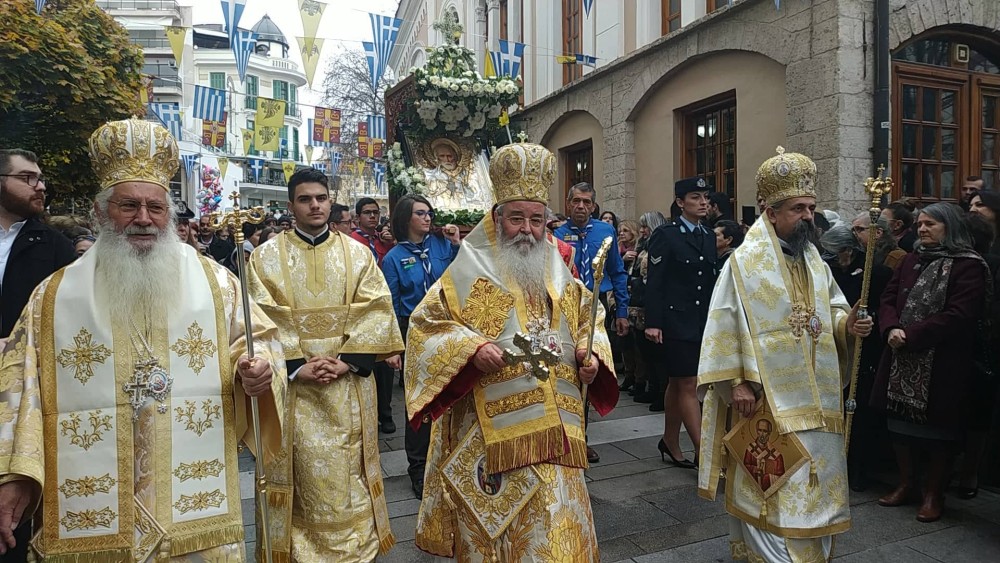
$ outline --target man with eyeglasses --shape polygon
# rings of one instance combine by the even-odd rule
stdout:
[[[0,434],[6,438],[0,442],[0,554],[28,545],[10,532],[37,510],[57,516],[40,521],[40,543],[31,544],[41,562],[53,556],[76,561],[144,561],[164,552],[182,561],[246,560],[236,444],[256,442],[248,429],[250,397],[258,396],[264,452],[257,452],[268,460],[280,450],[281,425],[277,401],[286,396],[277,331],[253,302],[245,318],[237,280],[226,270],[178,241],[168,187],[179,166],[178,146],[165,128],[148,121],[133,119],[104,124],[90,137],[89,152],[100,187],[92,211],[100,232],[93,247],[77,260],[46,279],[35,289],[0,355]],[[257,352],[253,358],[246,357],[247,332],[253,334]]]
[[[72,243],[58,231],[42,222],[40,218],[44,210],[46,185],[35,153],[20,149],[0,149],[0,342],[7,338],[32,292],[39,283],[55,271],[72,262],[75,256]],[[27,519],[15,532],[17,547],[1,560],[22,561],[27,557],[27,543],[30,536],[31,520]]]
[[[354,239],[370,248],[380,267],[385,256],[393,246],[391,233],[387,230],[380,232],[379,230],[382,213],[379,204],[372,198],[365,197],[359,199],[354,206],[357,216],[358,228],[354,229],[351,235]]]
[[[890,234],[888,221],[880,217],[876,223],[875,231],[876,235],[874,264],[882,264],[894,270],[897,265],[905,258],[907,252],[899,247],[894,237]],[[869,237],[871,221],[870,213],[866,211],[858,214],[852,223],[852,231],[862,248],[867,248]]]
[[[215,261],[228,266],[228,262],[235,248],[235,243],[217,236],[216,230],[212,224],[212,218],[208,215],[202,215],[199,219],[199,234],[198,243],[201,245],[202,253],[212,257]]]
[[[336,230],[346,235],[350,236],[352,230],[352,223],[350,217],[350,208],[344,205],[335,203],[331,205],[329,225],[331,230]]]

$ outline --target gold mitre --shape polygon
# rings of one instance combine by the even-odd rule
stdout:
[[[497,150],[490,160],[489,172],[497,206],[512,201],[525,200],[548,204],[549,190],[556,177],[556,164],[554,155],[542,145],[524,143],[515,143],[504,146]]]
[[[156,184],[169,192],[169,185],[179,166],[177,144],[168,131],[161,125],[148,121],[133,118],[107,123],[95,131],[89,139],[89,150],[93,168],[97,176],[102,190],[124,182],[146,182]]]
[[[756,175],[757,193],[758,200],[763,199],[766,205],[770,206],[790,198],[799,197],[816,197],[815,184],[817,168],[814,162],[804,155],[796,153],[786,153],[784,148],[779,146],[776,150],[778,154],[764,162],[760,167]]]

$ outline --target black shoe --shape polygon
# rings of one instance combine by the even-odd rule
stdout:
[[[424,483],[423,479],[419,479],[411,482],[411,488],[414,492],[415,496],[418,500],[422,500],[423,497]]]
[[[634,401],[637,403],[651,403],[654,401],[657,394],[656,392],[648,388],[642,391],[637,391],[634,397]],[[661,398],[662,401],[662,394],[660,394]]]
[[[600,461],[600,456],[598,452],[592,447],[588,446],[587,449],[587,459],[589,463],[596,463]]]
[[[623,382],[619,387],[619,391],[628,391],[633,388],[634,383],[634,379],[626,376]]]
[[[396,426],[392,420],[387,420],[380,423],[379,426],[380,432],[387,434],[392,434],[396,432]]]
[[[648,409],[651,412],[663,412],[665,409],[662,400],[658,401],[653,401],[650,405]]]
[[[975,498],[978,494],[978,485],[974,487],[964,487],[960,486],[955,488],[956,496],[961,499],[966,500],[970,500]]]
[[[697,467],[696,464],[682,457],[681,460],[675,458],[666,445],[662,438],[658,441],[658,449],[661,454],[661,460],[666,462],[665,456],[670,458],[673,464],[679,467],[692,469]]]

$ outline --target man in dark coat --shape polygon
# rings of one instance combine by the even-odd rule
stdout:
[[[235,249],[235,244],[231,241],[218,237],[215,230],[212,226],[210,215],[202,215],[199,220],[199,237],[198,241],[204,249],[202,254],[207,254],[220,264],[227,265],[230,257]]]

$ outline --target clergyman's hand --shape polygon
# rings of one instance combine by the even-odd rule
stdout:
[[[732,405],[743,417],[750,418],[756,410],[757,404],[757,400],[754,392],[749,383],[744,382],[732,389]]]
[[[0,485],[0,555],[6,554],[8,550],[16,546],[14,531],[20,523],[24,512],[31,500],[35,489],[35,482],[25,479],[13,481]]]
[[[503,359],[503,352],[498,346],[492,343],[488,343],[479,348],[473,358],[473,366],[484,374],[489,374],[498,371],[506,366],[506,364]]]
[[[576,359],[578,371],[578,376],[582,383],[589,385],[595,380],[598,372],[598,362],[592,357],[587,366],[586,359],[587,351],[584,349],[576,349]]]
[[[248,396],[254,397],[262,395],[270,389],[272,376],[273,374],[270,363],[265,359],[259,356],[255,356],[252,360],[243,355],[238,362],[237,367],[237,372],[244,389]]]
[[[627,335],[630,328],[629,324],[628,319],[623,317],[624,318],[616,318],[615,323],[616,331],[618,336],[622,337]]]

